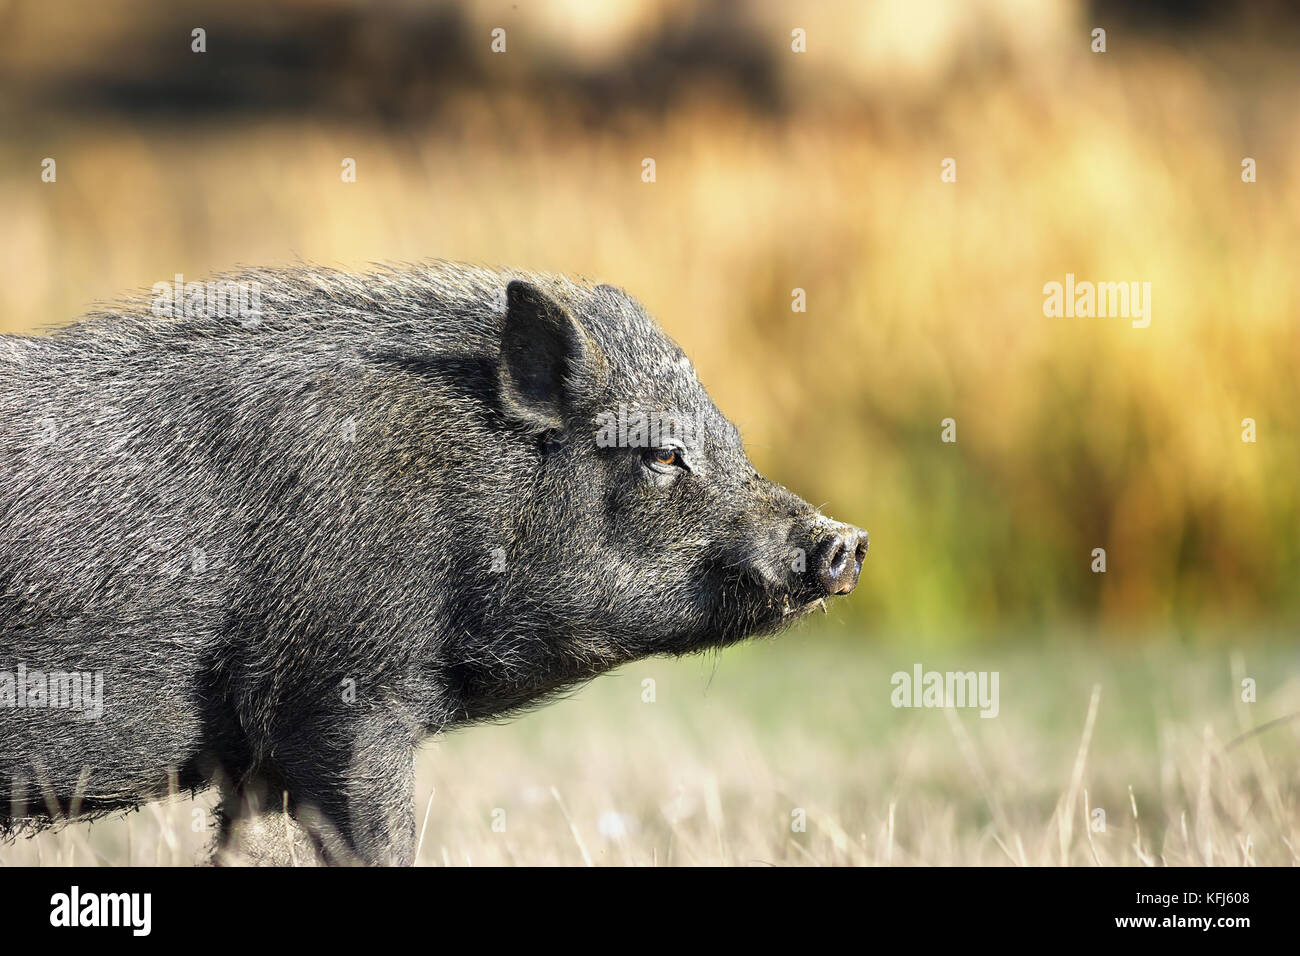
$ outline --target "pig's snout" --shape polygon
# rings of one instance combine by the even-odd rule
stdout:
[[[846,595],[853,591],[857,584],[868,549],[868,532],[850,525],[834,523],[823,527],[813,551],[809,569],[817,585],[828,595]]]

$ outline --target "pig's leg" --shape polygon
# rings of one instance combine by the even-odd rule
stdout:
[[[311,865],[329,860],[317,833],[309,830],[307,824],[321,819],[321,814],[305,811],[298,823],[294,823],[295,807],[286,791],[261,778],[250,778],[239,784],[223,784],[217,814],[219,825],[213,847],[212,865],[247,864],[285,866]],[[344,849],[338,848],[334,858],[338,862],[349,862],[352,857],[342,856]],[[325,824],[320,829],[333,833],[333,826]]]
[[[220,789],[220,799],[215,810],[217,829],[216,838],[213,845],[212,864],[216,866],[224,865],[227,861],[227,854],[236,850],[235,839],[237,829],[241,823],[257,812],[256,808],[251,805],[250,798],[243,788],[230,781],[221,781],[219,785]]]
[[[218,770],[213,776],[213,781],[219,789],[220,798],[214,810],[216,821],[216,835],[213,845],[212,863],[217,866],[224,865],[228,860],[228,854],[235,854],[234,859],[238,859],[241,853],[247,852],[248,848],[239,845],[240,830],[258,819],[259,815],[268,810],[278,809],[278,805],[270,800],[270,791],[262,780],[255,778],[237,781]]]
[[[217,834],[213,845],[212,864],[219,866],[223,864],[226,853],[233,849],[233,840],[236,827],[244,812],[244,796],[231,784],[223,783],[221,787],[221,796],[215,812],[217,828]]]
[[[325,861],[334,864],[358,862],[369,865],[411,865],[414,861],[416,837],[414,803],[414,740],[407,725],[393,714],[372,714],[358,719],[349,714],[333,714],[320,720],[305,723],[287,746],[277,746],[277,765],[297,815],[307,828]]]

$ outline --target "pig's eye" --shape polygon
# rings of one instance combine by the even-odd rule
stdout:
[[[666,472],[676,469],[687,470],[681,451],[675,448],[652,448],[646,450],[644,454],[645,463],[655,471]]]

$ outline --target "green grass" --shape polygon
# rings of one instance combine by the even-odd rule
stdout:
[[[447,734],[421,751],[416,820],[423,823],[420,864],[1060,864],[1103,865],[1293,864],[1300,861],[1297,805],[1300,723],[1286,723],[1225,749],[1244,730],[1300,709],[1300,650],[1268,642],[1241,652],[1167,644],[1104,645],[1077,638],[1049,647],[988,643],[964,651],[912,649],[902,637],[882,642],[835,631],[833,618],[818,632],[813,627],[710,657],[638,663],[517,720]],[[188,864],[203,861],[210,795],[193,800],[177,798],[130,815],[72,826],[0,847],[0,863]],[[989,720],[972,710],[894,709],[889,676],[916,663],[930,670],[998,670],[1001,713]],[[260,859],[291,863],[283,818],[271,818],[251,837]],[[1094,686],[1100,699],[1075,786],[1071,786]],[[1256,679],[1258,703],[1239,702],[1241,677]],[[1105,832],[1087,829],[1093,808],[1105,810]],[[645,679],[654,679],[655,702],[642,701]],[[804,811],[806,832],[792,829],[793,813]],[[297,862],[308,857],[298,839]]]

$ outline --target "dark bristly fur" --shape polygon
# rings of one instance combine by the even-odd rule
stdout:
[[[680,350],[629,295],[611,287],[441,262],[357,275],[320,269],[251,270],[229,278],[260,284],[260,323],[233,317],[157,318],[147,297],[42,337],[0,336],[0,669],[103,671],[103,714],[97,718],[60,709],[0,707],[0,829],[134,806],[167,791],[221,785],[229,819],[251,802],[278,807],[282,790],[301,819],[311,818],[327,859],[411,863],[414,852],[412,752],[423,735],[510,712],[635,658],[720,646],[788,624],[823,594],[792,570],[788,555],[838,526],[752,469],[735,429],[712,404]],[[673,410],[698,426],[681,456],[690,470],[651,461],[643,448],[599,447],[596,415],[620,407]]]

